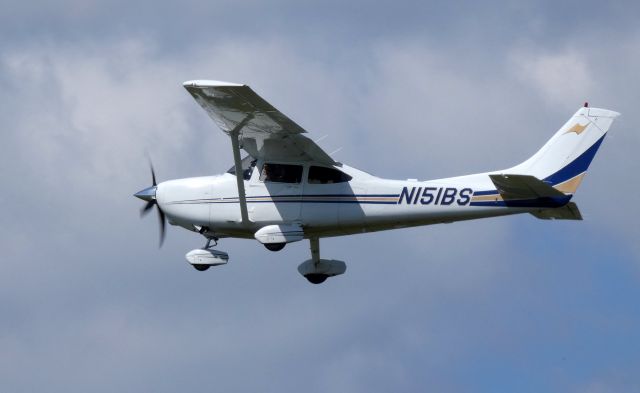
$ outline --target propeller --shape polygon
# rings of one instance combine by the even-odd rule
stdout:
[[[157,183],[153,164],[149,158],[149,164],[152,177],[152,186],[137,192],[134,196],[147,202],[142,208],[140,212],[141,217],[144,217],[155,205],[157,208],[158,216],[160,223],[160,232],[159,247],[161,247],[165,238],[166,228],[166,221],[165,216],[156,199]]]

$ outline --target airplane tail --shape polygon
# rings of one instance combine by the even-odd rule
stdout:
[[[502,173],[508,174],[531,175],[565,194],[570,195],[575,193],[614,119],[619,116],[618,112],[597,108],[590,108],[586,106],[577,111],[539,151],[526,161],[512,168],[502,171]]]

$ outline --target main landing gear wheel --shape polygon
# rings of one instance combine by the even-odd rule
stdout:
[[[201,271],[205,271],[209,269],[210,267],[210,265],[198,264],[194,264],[193,266],[196,270]]]
[[[304,262],[299,265],[298,268],[299,273],[307,279],[311,284],[320,284],[326,281],[328,278],[343,274],[346,270],[346,264],[342,261],[336,260],[320,259],[319,238],[313,237],[308,240],[310,240],[311,259]]]
[[[313,273],[305,275],[305,277],[310,283],[315,284],[320,284],[324,282],[329,276],[325,274],[320,274]]]
[[[286,243],[267,243],[263,245],[268,249],[268,250],[276,252],[281,250],[285,247]]]

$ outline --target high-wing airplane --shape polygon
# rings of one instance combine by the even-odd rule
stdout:
[[[230,137],[235,165],[224,174],[157,182],[152,166],[153,185],[134,195],[146,202],[142,214],[157,206],[161,225],[161,245],[165,231],[165,217],[170,223],[200,234],[206,238],[206,246],[187,253],[186,258],[197,270],[204,271],[210,267],[228,263],[228,254],[214,248],[219,239],[231,237],[255,239],[271,251],[279,251],[288,243],[309,239],[311,258],[298,266],[299,272],[315,285],[347,271],[344,261],[320,258],[319,238],[524,213],[528,213],[540,219],[582,220],[581,214],[575,202],[570,202],[613,121],[620,113],[604,109],[591,108],[585,103],[551,138],[538,152],[521,164],[502,170],[427,181],[382,179],[336,161],[305,135],[306,131],[259,96],[247,85],[215,81],[196,80],[185,82],[184,86],[224,133]]]

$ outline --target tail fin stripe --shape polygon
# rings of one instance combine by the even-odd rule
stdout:
[[[587,172],[583,172],[575,177],[564,182],[554,185],[556,189],[566,194],[575,194],[583,179],[586,173]]]
[[[542,180],[544,181],[552,186],[555,186],[566,182],[573,179],[587,171],[588,168],[603,140],[605,136],[603,136],[588,149],[573,161],[558,171]],[[482,191],[475,191],[473,195],[479,196],[499,194],[497,190],[484,190]]]
[[[588,149],[573,161],[558,171],[544,179],[545,182],[555,185],[562,183],[575,177],[585,172],[588,168],[602,142],[606,133]]]

